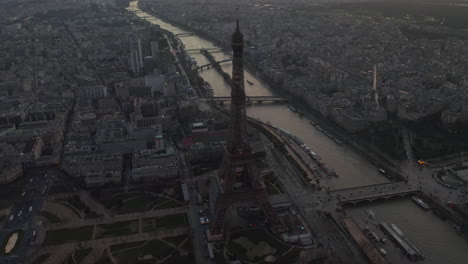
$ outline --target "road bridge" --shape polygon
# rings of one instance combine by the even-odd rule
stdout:
[[[212,51],[221,51],[221,49],[219,48],[214,47],[212,48],[197,48],[189,49],[185,49],[185,52],[197,52]]]
[[[196,71],[203,70],[204,68],[208,68],[207,69],[214,66],[215,64],[219,65],[219,64],[232,61],[232,59],[223,59],[225,60],[217,61],[213,64],[214,63],[210,63],[194,68],[193,71]]]
[[[388,183],[372,185],[365,186],[352,188],[343,189],[331,191],[329,193],[332,197],[332,198],[336,199],[338,204],[342,204],[357,203],[363,201],[372,201],[378,199],[386,199],[399,196],[405,196],[410,194],[414,194],[420,191],[420,190],[413,186],[409,185],[404,182],[391,182],[393,183]]]
[[[195,34],[192,32],[184,32],[176,34],[175,35],[175,36],[180,37],[187,37],[192,36]]]
[[[246,100],[248,103],[255,102],[261,103],[264,102],[287,103],[288,99],[278,96],[246,96]],[[213,97],[205,97],[206,100],[212,102],[227,102],[231,101],[231,97],[227,96],[217,96]]]

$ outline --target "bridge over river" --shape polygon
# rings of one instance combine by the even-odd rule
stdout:
[[[257,103],[267,102],[284,103],[288,102],[288,99],[278,96],[246,96],[246,101],[247,103],[252,102],[259,102]],[[231,101],[231,97],[229,96],[216,96],[212,97],[205,97],[206,102],[207,101],[214,102],[227,102]]]
[[[206,68],[207,69],[214,66],[216,64],[220,65],[219,64],[227,62],[231,62],[233,60],[231,59],[223,59],[225,60],[217,61],[215,62],[217,63],[210,63],[200,66],[197,67],[193,69],[193,71],[197,71],[202,70]]]
[[[421,191],[415,187],[404,182],[390,182],[392,183],[387,183],[372,185],[350,188],[335,190],[328,192],[332,197],[336,199],[338,204],[342,204],[357,203],[363,201],[372,201],[378,199],[385,199],[394,197],[399,196],[405,196],[410,194],[414,194]]]

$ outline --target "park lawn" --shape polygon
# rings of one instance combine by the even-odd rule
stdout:
[[[45,240],[44,245],[53,245],[60,244],[77,241],[83,241],[92,239],[93,230],[93,226],[85,226],[83,227],[66,229],[54,230],[47,231]]]
[[[294,263],[294,261],[298,258],[301,251],[301,249],[293,247],[289,252],[288,252],[282,256],[277,257],[277,259],[276,259],[278,263]]]
[[[65,201],[56,200],[54,201],[68,208],[77,215],[78,218],[82,218],[81,217],[80,211],[69,203]]]
[[[171,215],[160,217],[151,218],[147,218],[143,219],[143,232],[149,232],[154,231],[160,229],[174,228],[187,226],[188,222],[186,214],[178,214],[174,215]]]
[[[159,197],[151,196],[139,196],[123,202],[123,206],[120,208],[116,208],[116,211],[120,214],[125,214],[139,212],[151,210],[153,206],[157,204],[159,199]]]
[[[181,235],[179,236],[171,237],[167,237],[162,240],[164,240],[168,242],[174,244],[172,245],[178,246],[187,238],[189,237],[186,235]]]
[[[257,256],[254,260],[249,260],[246,255],[247,251],[243,246],[239,244],[232,241],[240,237],[245,237],[253,243],[258,244],[262,242],[266,242],[271,248],[276,249],[275,256],[279,256],[283,254],[289,250],[291,246],[282,243],[272,236],[266,229],[262,228],[258,228],[254,229],[247,229],[239,231],[233,232],[231,239],[228,243],[227,247],[229,252],[239,257],[243,260],[258,261],[264,257]]]
[[[114,254],[114,252],[115,252],[129,248],[135,247],[143,245],[146,241],[144,240],[145,241],[141,241],[125,243],[117,244],[110,246],[110,252]]]
[[[273,195],[280,194],[282,193],[280,189],[281,188],[279,188],[271,183],[272,182],[266,181],[264,181],[264,182],[266,186],[267,192],[269,195]]]
[[[118,203],[119,199],[123,201],[128,199],[137,197],[142,196],[144,196],[144,194],[140,192],[131,193],[127,193],[123,192],[125,193],[120,193],[113,195],[111,199],[104,202],[104,205],[108,208],[110,208],[114,206]]]
[[[152,240],[141,247],[125,250],[115,254],[117,259],[118,257],[119,263],[135,263],[137,259],[146,255],[151,255],[158,258],[163,258],[172,253],[175,249],[171,247],[165,243],[160,240]]]
[[[107,237],[118,236],[134,234],[138,233],[138,227],[139,225],[138,220],[128,220],[130,221],[125,221],[117,222],[110,224],[103,224],[97,225],[97,229],[96,238],[102,238]]]
[[[35,261],[31,263],[33,264],[41,264],[45,262],[48,258],[51,255],[47,254],[43,254],[45,255],[41,255],[34,260]]]
[[[189,255],[185,256],[179,255],[173,255],[164,262],[166,264],[183,264],[190,263],[193,261],[193,257]]]
[[[155,208],[155,210],[164,209],[179,207],[183,206],[181,205],[183,204],[179,202],[174,200],[171,200],[164,198],[165,201],[161,201],[161,199],[159,203]],[[162,196],[161,198],[163,198]]]
[[[80,264],[92,250],[92,248],[82,248],[80,249],[79,249],[74,252],[75,256],[75,258],[76,264]]]
[[[143,255],[150,254],[163,257],[168,255],[174,251],[174,248],[168,245],[160,240],[151,240],[150,242],[146,244],[143,248]]]
[[[188,239],[180,248],[189,252],[192,252],[193,250],[192,244],[192,240],[190,239]]]
[[[52,213],[46,211],[42,211],[41,214],[47,221],[47,222],[52,223],[60,223],[61,221],[59,217]]]

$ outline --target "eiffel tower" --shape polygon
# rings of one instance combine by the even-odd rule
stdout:
[[[231,134],[224,151],[223,163],[220,172],[220,183],[221,187],[215,206],[213,221],[211,222],[210,233],[213,238],[222,239],[225,228],[225,221],[226,213],[230,207],[249,206],[255,205],[263,210],[267,224],[273,231],[279,231],[285,227],[278,217],[268,198],[266,190],[259,173],[252,148],[247,139],[246,102],[244,83],[243,56],[243,36],[239,28],[239,20],[236,21],[236,30],[232,37],[233,62],[232,73],[231,107],[230,112]]]

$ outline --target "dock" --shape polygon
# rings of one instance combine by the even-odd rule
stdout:
[[[343,223],[345,227],[348,232],[359,246],[371,263],[376,264],[389,264],[386,260],[375,247],[374,245],[367,237],[362,231],[356,222],[350,217],[343,218]]]

